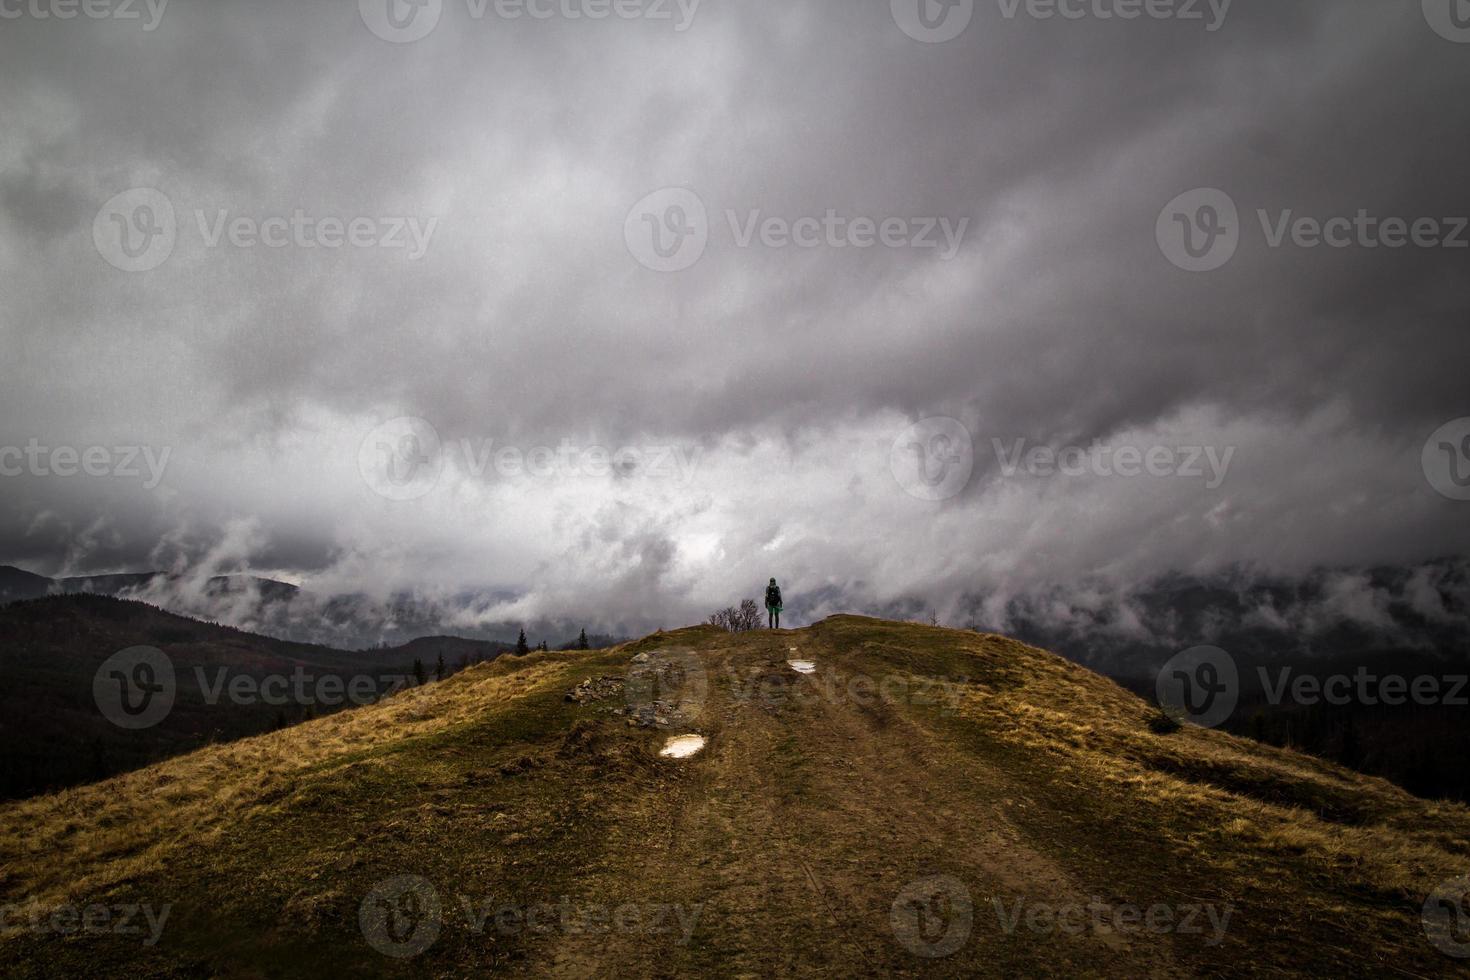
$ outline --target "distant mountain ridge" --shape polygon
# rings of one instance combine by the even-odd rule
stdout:
[[[383,600],[358,593],[326,595],[288,583],[250,575],[218,575],[201,577],[160,572],[117,573],[51,578],[11,566],[0,566],[0,605],[54,595],[91,594],[141,601],[186,617],[225,624],[254,633],[296,642],[322,644],[341,649],[376,649],[399,646],[422,637],[440,635],[464,635],[467,640],[502,643],[518,629],[510,623],[480,624],[464,612],[508,597],[501,593],[470,593],[432,598],[404,592]]]
[[[469,665],[492,661],[514,649],[514,643],[447,637],[424,638],[403,646],[354,651],[289,641],[187,618],[138,602],[91,594],[71,594],[14,602],[0,608],[0,798],[25,796],[103,778],[215,742],[255,735],[374,700],[401,688],[435,680],[441,656],[446,676]],[[97,683],[106,683],[104,665],[123,650],[153,647],[167,660],[169,710],[159,721],[131,729],[108,719],[97,701]]]
[[[52,578],[7,565],[0,565],[0,604],[61,594],[93,594],[117,597],[131,591],[143,589],[160,582],[183,581],[186,577],[163,572],[118,573]],[[207,588],[221,595],[247,588],[253,588],[273,600],[289,600],[301,592],[300,588],[291,584],[254,576],[215,576],[207,579]]]
[[[1245,662],[1302,661],[1401,652],[1461,659],[1470,654],[1470,559],[1446,558],[1415,565],[1320,569],[1299,577],[1273,576],[1238,569],[1204,577],[1170,573],[1129,589],[1084,586],[1055,586],[1007,599],[999,610],[987,609],[982,598],[971,615],[973,627],[1007,633],[1114,677],[1148,677],[1178,651],[1204,644],[1219,646]]]

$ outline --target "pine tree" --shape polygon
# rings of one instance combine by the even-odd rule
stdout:
[[[426,682],[426,674],[424,666],[420,658],[415,658],[413,666],[413,672],[418,686],[423,686]]]
[[[446,674],[446,665],[442,653],[438,655],[435,671],[437,681],[444,681]]]
[[[527,641],[524,629],[521,629],[519,635],[516,647],[516,655],[523,656],[527,655],[530,651]]]
[[[588,638],[584,627],[580,633],[577,643],[577,650],[589,650],[590,646]]]

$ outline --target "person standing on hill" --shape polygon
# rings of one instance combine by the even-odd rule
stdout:
[[[768,611],[769,623],[770,628],[775,629],[779,628],[779,620],[782,609],[782,594],[775,578],[771,578],[765,593],[765,604]]]

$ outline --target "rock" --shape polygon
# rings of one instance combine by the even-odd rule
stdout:
[[[566,695],[566,701],[585,704],[621,697],[625,683],[621,677],[600,677],[602,678],[584,680]]]

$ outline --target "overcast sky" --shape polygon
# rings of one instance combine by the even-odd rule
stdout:
[[[1470,422],[1469,37],[1445,0],[1064,1],[1069,18],[1042,4],[921,0],[527,0],[536,17],[494,0],[101,3],[84,13],[52,0],[0,0],[0,560],[52,574],[164,567],[251,570],[327,589],[509,589],[504,619],[572,615],[625,631],[691,622],[779,577],[791,596],[823,595],[813,614],[912,599],[956,609],[963,596],[1248,564],[1288,573],[1319,565],[1399,563],[1470,551]],[[1339,221],[1322,244],[1297,218]],[[1073,448],[1058,473],[1033,447]]]

